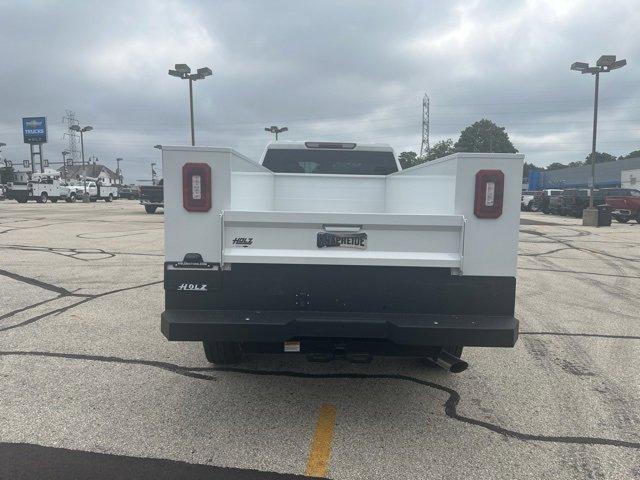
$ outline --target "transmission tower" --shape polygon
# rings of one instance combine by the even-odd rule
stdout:
[[[79,154],[79,142],[78,133],[70,128],[73,125],[79,125],[79,121],[76,119],[75,112],[69,110],[65,110],[65,115],[63,118],[63,123],[67,126],[67,131],[63,134],[63,138],[67,139],[68,144],[67,151],[69,152],[71,159],[73,159],[74,164],[76,164],[80,161]]]
[[[429,130],[429,110],[430,100],[427,94],[425,92],[423,99],[422,124],[422,135],[420,151],[420,157],[422,158],[428,155],[430,151]]]

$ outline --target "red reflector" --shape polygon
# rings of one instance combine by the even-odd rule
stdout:
[[[211,170],[209,165],[205,163],[186,163],[182,168],[183,192],[183,206],[187,211],[194,212],[205,212],[211,210],[211,199],[212,195],[211,178]]]
[[[479,218],[498,218],[502,213],[504,188],[504,175],[502,171],[498,170],[481,170],[476,173],[474,214]]]

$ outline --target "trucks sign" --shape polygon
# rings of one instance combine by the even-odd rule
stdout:
[[[24,143],[35,144],[47,143],[47,132],[46,117],[26,117],[22,119]]]

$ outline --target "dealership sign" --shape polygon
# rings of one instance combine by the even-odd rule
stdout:
[[[22,119],[24,143],[35,144],[47,143],[47,132],[46,117],[27,117]]]

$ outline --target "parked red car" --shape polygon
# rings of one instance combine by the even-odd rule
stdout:
[[[618,222],[625,223],[631,219],[635,219],[640,224],[640,191],[632,189],[622,189],[624,196],[606,196],[606,203],[610,208],[613,219],[614,217]]]

